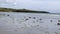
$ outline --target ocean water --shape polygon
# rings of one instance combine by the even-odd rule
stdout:
[[[60,15],[58,14],[52,14],[38,13],[23,13],[9,12],[0,12],[0,34],[60,34],[60,25],[57,24],[59,23],[58,20],[60,20]]]

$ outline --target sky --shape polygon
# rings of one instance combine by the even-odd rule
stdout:
[[[21,9],[25,9],[34,10],[43,11],[47,11],[53,13],[60,13],[60,0],[0,0],[0,7],[5,7],[10,8]]]

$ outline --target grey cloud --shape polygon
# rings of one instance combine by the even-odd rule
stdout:
[[[34,10],[42,10],[51,12],[54,11],[52,12],[57,12],[57,10],[59,14],[60,9],[59,11],[60,7],[60,1],[58,0],[59,1],[55,0],[12,0],[12,2],[8,1],[6,4],[6,0],[2,0],[0,3],[2,2],[2,4],[0,4],[0,7],[4,7],[17,8],[24,8]],[[15,3],[17,4],[14,4]]]

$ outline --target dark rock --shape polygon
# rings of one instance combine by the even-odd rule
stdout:
[[[7,16],[9,16],[8,14]]]
[[[36,19],[34,16],[33,19]]]
[[[52,22],[52,20],[49,21]]]
[[[42,20],[41,17],[40,20]]]
[[[29,18],[31,18],[30,16]]]
[[[26,21],[30,19],[25,19]]]

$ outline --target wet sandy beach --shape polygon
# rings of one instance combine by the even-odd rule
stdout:
[[[11,13],[5,12],[0,12],[0,34],[60,34],[60,25],[57,25],[58,21],[59,19],[60,21],[60,15],[54,14],[44,14],[40,13],[42,14],[36,13],[13,13],[9,12]]]

